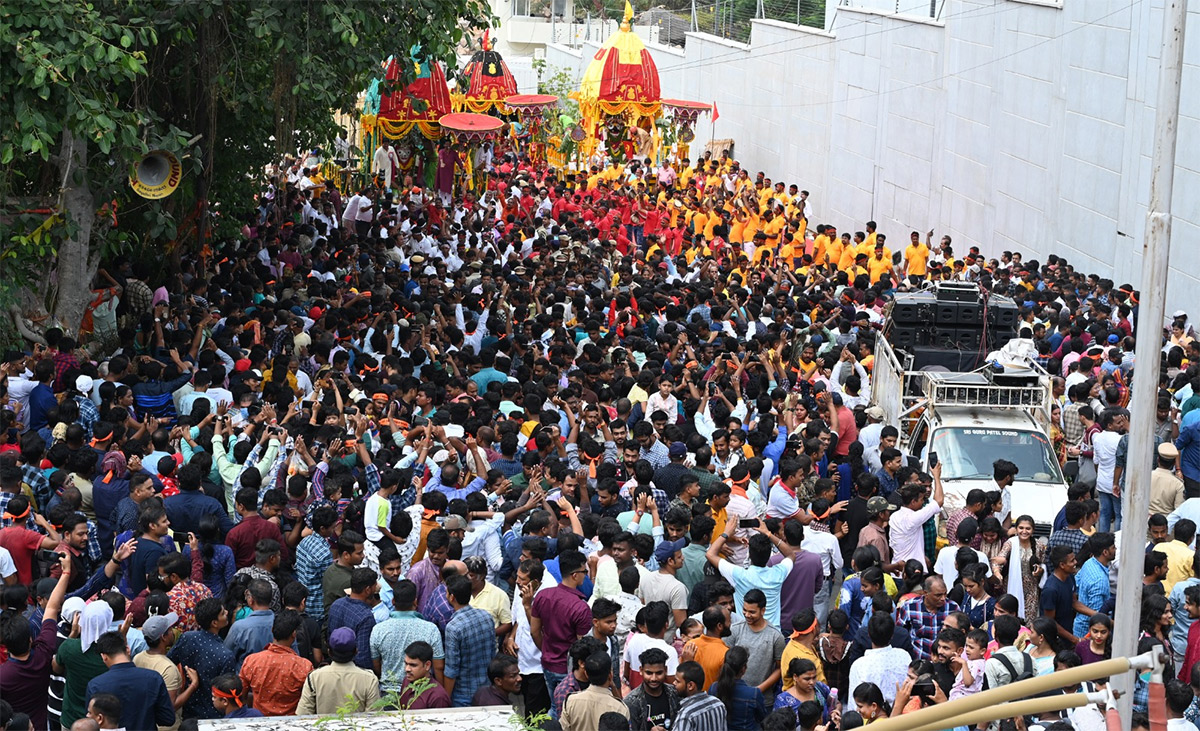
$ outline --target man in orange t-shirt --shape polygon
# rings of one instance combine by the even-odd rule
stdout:
[[[727,611],[724,607],[717,605],[705,609],[701,618],[705,628],[704,634],[684,644],[682,662],[693,660],[699,663],[705,672],[705,688],[715,683],[729,648],[722,638],[728,628],[730,621]]]

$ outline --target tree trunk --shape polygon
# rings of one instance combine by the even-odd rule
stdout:
[[[70,225],[70,235],[59,246],[54,278],[57,288],[48,304],[48,310],[67,332],[76,335],[91,297],[91,283],[99,264],[99,252],[93,252],[90,243],[96,208],[87,173],[87,141],[64,129],[62,140],[62,148],[58,161],[62,177],[61,208]]]

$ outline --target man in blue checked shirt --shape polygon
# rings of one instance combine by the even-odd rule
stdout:
[[[370,642],[370,636],[376,622],[371,606],[367,603],[367,599],[378,592],[378,576],[374,570],[367,568],[356,568],[352,573],[348,595],[335,600],[329,609],[328,631],[331,633],[338,628],[347,627],[354,631],[357,638],[358,652],[354,659],[355,664],[365,669],[372,669]]]
[[[470,706],[474,695],[478,688],[488,683],[487,669],[495,654],[495,631],[491,615],[483,610],[470,606],[472,594],[470,581],[466,576],[457,575],[446,579],[447,597],[455,613],[445,627],[445,663],[443,685],[450,697],[454,707]]]
[[[1116,556],[1115,540],[1113,534],[1097,532],[1089,539],[1095,553],[1083,563],[1076,575],[1076,592],[1080,603],[1099,613],[1108,601],[1111,593],[1109,573],[1111,565]],[[1081,612],[1076,615],[1073,625],[1073,634],[1077,637],[1083,637],[1088,631],[1088,622],[1091,615]]]

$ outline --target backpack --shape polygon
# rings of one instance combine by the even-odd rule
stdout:
[[[1034,677],[1032,658],[1026,653],[1021,652],[1021,656],[1023,661],[1022,670],[1018,673],[1009,658],[1001,654],[997,653],[992,655],[992,659],[995,659],[1003,665],[1011,678],[1010,683],[1020,682]],[[985,675],[984,690],[988,689],[988,683]]]

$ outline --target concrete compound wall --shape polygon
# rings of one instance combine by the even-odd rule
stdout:
[[[810,190],[817,219],[847,232],[874,218],[895,247],[905,246],[910,229],[952,235],[958,252],[977,244],[988,257],[1009,249],[1042,260],[1051,252],[1065,257],[1079,269],[1138,285],[1147,203],[1164,0],[945,0],[936,21],[867,9],[831,6],[828,32],[764,19],[755,22],[750,44],[742,45],[700,33],[689,33],[685,51],[652,46],[665,96],[716,102],[721,114],[713,136],[702,117],[693,151],[713,137],[735,139],[735,154],[745,168]],[[1173,205],[1174,225],[1167,308],[1200,312],[1200,37],[1200,3],[1193,1],[1189,16]],[[598,47],[586,43],[580,51],[549,45],[546,63],[581,72]]]

